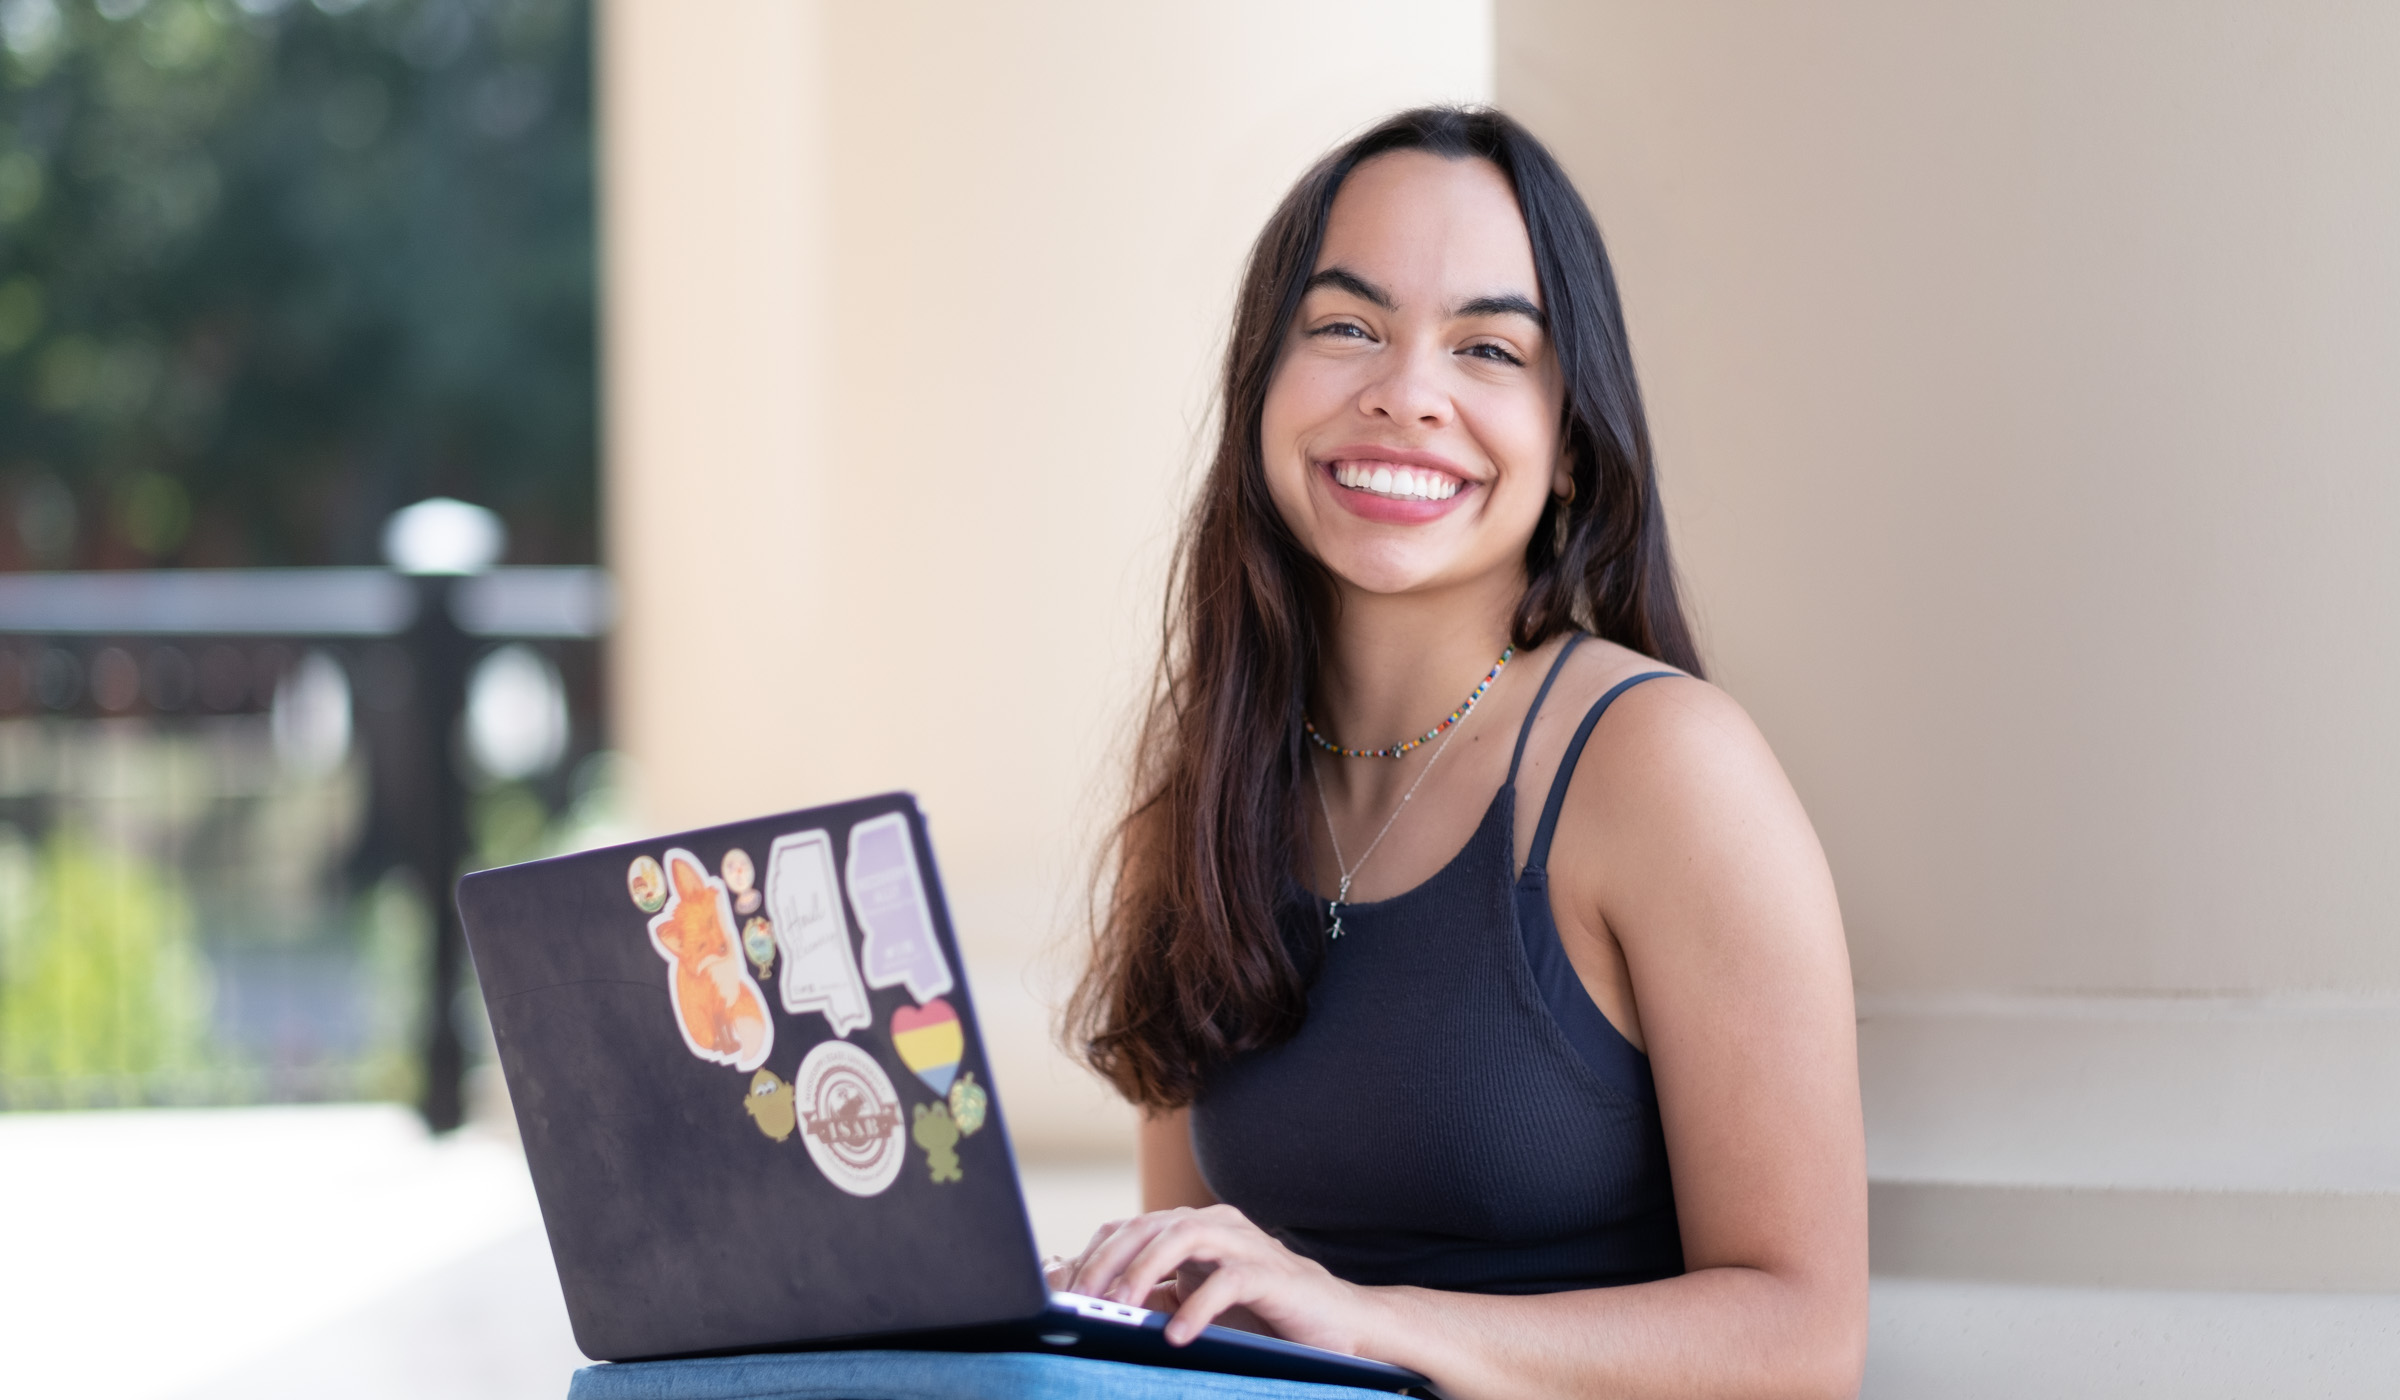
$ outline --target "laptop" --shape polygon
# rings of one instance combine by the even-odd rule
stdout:
[[[1164,1340],[1165,1314],[1046,1288],[1009,1141],[1004,1106],[987,1057],[922,815],[911,795],[895,793],[467,875],[456,895],[576,1340],[587,1357],[612,1361],[850,1347],[1039,1352],[1402,1392],[1426,1383],[1404,1368],[1217,1326],[1183,1348]]]

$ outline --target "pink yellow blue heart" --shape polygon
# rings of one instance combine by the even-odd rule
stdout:
[[[954,1009],[943,999],[938,997],[920,1007],[903,1007],[894,1011],[889,1025],[894,1048],[908,1069],[937,1094],[946,1094],[955,1076],[964,1047],[963,1028]]]

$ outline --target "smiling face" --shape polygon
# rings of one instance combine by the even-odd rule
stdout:
[[[1564,384],[1544,327],[1530,239],[1505,175],[1488,162],[1401,151],[1373,158],[1353,170],[1333,202],[1313,276],[1266,395],[1261,424],[1267,482],[1278,511],[1303,545],[1346,587],[1379,596],[1425,593],[1482,585],[1521,591],[1524,553],[1549,495],[1568,486],[1559,444]]]

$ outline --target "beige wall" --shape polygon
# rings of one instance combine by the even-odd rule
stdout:
[[[612,0],[604,14],[609,553],[626,601],[614,662],[619,741],[637,763],[645,821],[663,827],[721,820],[893,787],[914,788],[929,810],[1017,1126],[1041,1147],[1120,1144],[1125,1122],[1043,1048],[1061,960],[1045,958],[1082,888],[1088,832],[1105,816],[1125,709],[1149,661],[1158,586],[1240,259],[1273,201],[1308,162],[1347,131],[1410,102],[1489,98],[1489,5],[1450,0],[1154,5],[810,4],[795,0]]]
[[[2400,984],[2400,547],[2400,83],[2400,8],[2332,3],[1675,4],[1500,0],[1498,97],[1555,145],[1597,209],[1623,279],[1682,552],[1720,678],[1758,715],[1799,784],[1837,866],[1861,985],[1870,991],[2387,989]]]

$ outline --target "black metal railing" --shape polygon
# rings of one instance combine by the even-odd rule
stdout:
[[[260,878],[246,891],[210,881],[241,858],[273,871],[279,850],[348,848],[314,878],[357,891],[404,871],[418,894],[426,945],[414,959],[416,1092],[428,1125],[445,1131],[464,1120],[467,1053],[460,1010],[466,956],[449,887],[476,857],[475,807],[481,788],[464,756],[470,675],[501,646],[532,648],[559,680],[569,725],[558,755],[530,785],[546,811],[565,809],[578,760],[604,750],[600,648],[613,608],[607,576],[593,568],[499,568],[468,575],[411,575],[372,567],[0,575],[0,830],[18,835],[18,877],[0,859],[0,979],[46,977],[39,992],[0,1002],[17,1015],[123,1022],[79,1028],[119,1047],[166,1035],[185,1013],[151,995],[170,955],[166,926],[203,904],[224,927],[275,926],[274,899],[292,899],[293,878]],[[98,1057],[100,1069],[19,1064],[43,1046],[44,1026],[0,1024],[0,1105],[329,1096],[350,1081],[307,1077],[302,1053],[253,1055],[234,1090],[194,1091],[137,1071],[153,1059]],[[133,844],[195,800],[175,772],[217,772],[215,791],[239,791],[279,754],[308,756],[311,724],[333,736],[342,772],[286,782],[278,835],[236,811],[213,827],[183,818],[172,862],[206,899],[154,894],[171,886],[124,863],[76,866],[77,842]],[[258,986],[309,983],[292,955],[279,975],[236,973],[239,967],[273,962],[274,939],[260,934],[213,969],[218,1020],[274,999]],[[89,774],[147,743],[160,775],[149,793],[113,790]],[[309,710],[308,676],[334,674],[348,714]],[[308,1015],[291,1015],[259,1034],[306,1041]],[[78,823],[113,827],[88,841],[68,828]]]

